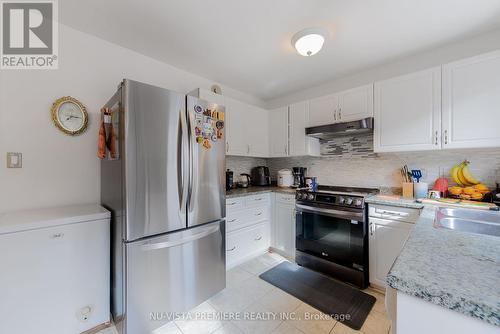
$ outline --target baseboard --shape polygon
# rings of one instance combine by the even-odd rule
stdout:
[[[99,332],[100,331],[112,326],[112,324],[111,322],[107,322],[94,327],[90,329],[80,333],[83,334],[94,334]]]
[[[294,257],[290,257],[290,255],[286,253],[281,250],[275,248],[271,246],[270,248],[269,246],[269,251],[275,253],[276,253],[284,257],[292,262],[295,262],[295,258]]]
[[[268,248],[264,248],[266,249],[261,249],[251,253],[230,264],[226,264],[226,271],[232,269],[237,266],[262,255],[268,252]]]
[[[382,287],[376,284],[370,283],[369,288],[378,292],[385,295],[385,287]]]

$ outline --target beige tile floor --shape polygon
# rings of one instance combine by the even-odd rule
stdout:
[[[376,297],[377,301],[360,331],[355,331],[339,322],[327,317],[319,311],[277,288],[260,279],[258,275],[286,259],[274,253],[268,253],[249,261],[227,272],[227,288],[209,300],[192,310],[190,314],[217,314],[221,312],[229,312],[229,314],[255,314],[257,319],[226,319],[222,320],[204,319],[177,320],[168,324],[155,334],[264,334],[268,333],[279,334],[347,334],[357,333],[364,334],[390,334],[390,322],[385,312],[384,297],[380,292],[370,289],[364,291]],[[283,312],[290,312],[295,316],[291,319],[282,319],[279,315]],[[116,329],[109,328],[97,334],[116,334]]]

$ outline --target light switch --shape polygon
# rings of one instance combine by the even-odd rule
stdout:
[[[7,168],[22,168],[22,153],[16,152],[8,152],[7,155]]]

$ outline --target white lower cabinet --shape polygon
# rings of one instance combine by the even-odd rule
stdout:
[[[228,270],[252,258],[264,253],[269,249],[271,236],[271,194],[266,193],[236,198],[231,198],[226,200],[226,209],[227,213],[226,222],[226,267]]]
[[[380,288],[385,288],[386,284],[386,277],[394,262],[400,253],[419,215],[419,210],[417,209],[390,207],[390,206],[369,205],[369,268],[370,284],[374,285]]]
[[[278,253],[291,259],[295,258],[295,194],[275,193],[264,193],[253,195],[226,199],[226,206],[227,215],[226,220],[226,266],[228,270],[240,264],[264,253],[270,248]]]
[[[289,258],[295,258],[295,196],[291,194],[285,194],[275,193],[275,200],[274,214],[273,227],[273,242],[272,246],[276,251]]]

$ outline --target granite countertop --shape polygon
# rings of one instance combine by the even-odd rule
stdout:
[[[365,202],[369,204],[374,204],[387,205],[401,207],[413,208],[420,209],[424,207],[424,205],[415,201],[415,199],[411,199],[405,198],[401,196],[395,195],[373,195],[365,198]]]
[[[282,193],[295,194],[296,189],[292,188],[285,188],[274,186],[251,186],[247,188],[236,188],[226,192],[226,198],[232,198],[253,195],[258,193],[262,193],[277,192]]]
[[[496,326],[500,326],[500,241],[497,237],[462,232],[433,227],[435,213],[438,208],[434,206],[425,206],[401,253],[396,260],[387,277],[388,285],[402,292],[469,316],[483,320]],[[381,203],[393,205],[392,203]]]

